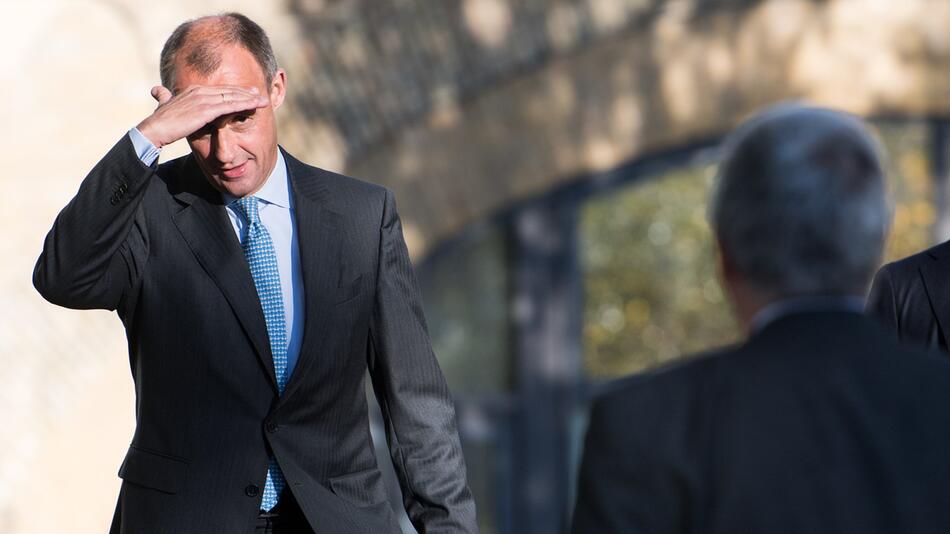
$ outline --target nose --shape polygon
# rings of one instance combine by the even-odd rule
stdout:
[[[233,133],[227,127],[218,129],[211,135],[212,153],[217,161],[222,164],[226,165],[234,160],[236,149],[236,140]]]

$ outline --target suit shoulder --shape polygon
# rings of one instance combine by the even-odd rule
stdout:
[[[595,408],[609,412],[618,410],[628,413],[633,410],[648,416],[662,405],[664,411],[673,408],[686,409],[695,401],[702,402],[702,397],[705,387],[712,379],[716,369],[722,362],[739,349],[733,347],[726,347],[695,354],[645,372],[628,376],[614,381],[604,386],[595,401]]]
[[[691,464],[692,452],[696,445],[706,443],[709,418],[705,412],[709,406],[719,366],[733,351],[725,349],[695,355],[657,369],[620,379],[607,386],[595,400],[592,407],[589,425],[589,438],[599,441],[611,450],[637,451],[636,458],[650,458],[650,462],[665,462],[685,468]]]
[[[311,165],[300,161],[285,151],[284,156],[291,171],[301,182],[318,182],[330,195],[355,196],[383,199],[389,189],[384,186]]]
[[[374,198],[384,198],[388,190],[385,186],[323,169],[312,167],[323,174],[323,178],[332,184],[332,185],[338,192],[343,193],[366,196]]]
[[[901,259],[887,263],[878,271],[882,273],[888,273],[894,279],[901,280],[910,273],[915,273],[920,266],[928,264],[940,258],[950,256],[950,240],[934,246]]]

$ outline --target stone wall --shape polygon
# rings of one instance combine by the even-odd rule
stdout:
[[[468,224],[513,202],[614,167],[643,155],[721,135],[746,116],[764,106],[784,99],[803,99],[865,115],[946,115],[950,108],[950,4],[942,1],[885,2],[848,0],[811,2],[789,0],[772,2],[718,2],[698,16],[691,2],[672,2],[648,26],[597,43],[493,87],[471,100],[436,110],[428,118],[402,130],[392,141],[347,164],[347,172],[381,182],[396,190],[412,250],[418,255]]]

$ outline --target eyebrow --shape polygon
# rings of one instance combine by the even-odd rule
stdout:
[[[250,118],[256,114],[257,108],[252,110],[248,110],[231,113],[217,117],[216,119],[206,124],[203,128],[210,125],[214,127],[220,127],[238,117],[242,116]]]

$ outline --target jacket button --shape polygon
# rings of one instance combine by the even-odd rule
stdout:
[[[251,484],[245,487],[245,494],[249,497],[256,497],[259,493],[260,490],[258,486],[253,484]]]
[[[268,421],[265,425],[265,428],[268,433],[276,433],[280,426],[273,422]]]

